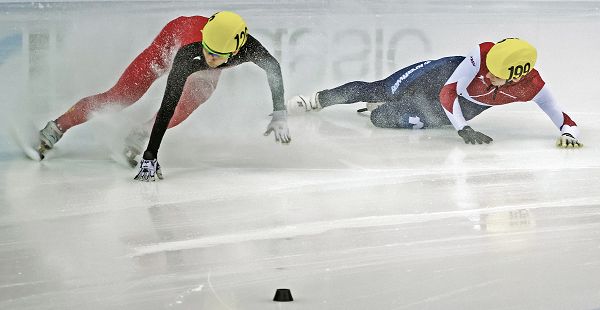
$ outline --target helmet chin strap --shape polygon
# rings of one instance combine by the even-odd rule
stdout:
[[[235,51],[231,53],[230,52],[230,57],[229,56],[225,62],[226,64],[229,60],[230,58],[231,60],[231,56],[232,57],[238,54],[239,53],[239,49]]]

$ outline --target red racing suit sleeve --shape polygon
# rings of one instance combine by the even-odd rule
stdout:
[[[479,71],[481,63],[480,49],[478,47],[470,52],[455,70],[440,91],[439,98],[441,104],[448,118],[456,130],[459,130],[468,125],[467,124],[461,109],[458,98],[461,94],[459,90],[462,89],[466,89],[466,87],[475,77]]]

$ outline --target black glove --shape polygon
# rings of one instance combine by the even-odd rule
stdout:
[[[489,143],[494,140],[490,137],[480,132],[473,130],[470,126],[466,126],[462,128],[464,129],[459,130],[457,134],[462,137],[466,144],[480,144],[484,143],[489,144]]]

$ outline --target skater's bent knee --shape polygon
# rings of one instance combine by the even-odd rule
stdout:
[[[385,128],[389,128],[394,126],[390,126],[390,123],[388,119],[389,118],[384,112],[383,114],[381,109],[378,108],[372,111],[371,110],[371,115],[370,117],[372,124],[376,126],[376,127]]]

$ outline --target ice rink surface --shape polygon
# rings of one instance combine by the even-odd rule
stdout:
[[[310,1],[300,4],[289,1],[250,1],[219,6],[213,1],[204,7],[194,2],[74,3],[0,4],[3,28],[1,74],[3,121],[27,136],[47,122],[64,112],[80,97],[104,90],[168,20],[179,15],[206,14],[222,9],[238,10],[257,29],[256,35],[282,62],[287,96],[335,86],[355,79],[374,80],[419,60],[465,53],[480,42],[511,36],[526,37],[539,48],[538,68],[563,106],[580,126],[583,149],[557,149],[553,142],[560,133],[534,102],[491,108],[469,124],[496,139],[489,145],[465,145],[453,129],[393,130],[376,128],[355,110],[363,104],[334,107],[315,113],[289,115],[292,144],[283,147],[262,135],[270,119],[270,94],[261,70],[248,64],[225,72],[214,96],[183,124],[166,133],[159,159],[166,179],[152,184],[132,181],[136,172],[115,159],[131,121],[153,115],[163,93],[163,78],[138,105],[119,113],[106,113],[81,126],[71,129],[42,163],[26,159],[5,129],[0,139],[0,309],[569,309],[600,310],[600,108],[597,97],[600,3],[593,1],[426,2]],[[281,304],[272,301],[276,288],[290,288],[296,301]],[[35,46],[35,36],[50,31],[47,52],[41,56]],[[20,33],[24,39],[10,55],[9,38]]]

